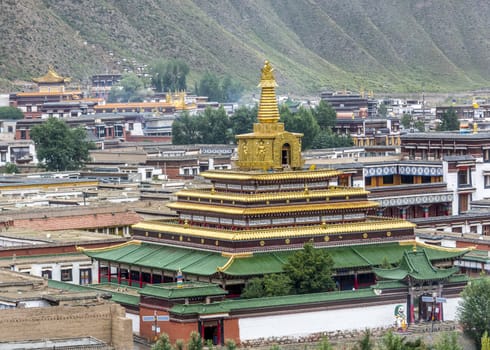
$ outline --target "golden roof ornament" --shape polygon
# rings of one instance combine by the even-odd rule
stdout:
[[[261,87],[261,94],[258,113],[258,119],[259,123],[274,123],[278,122],[280,118],[279,113],[275,91],[277,84],[274,78],[273,69],[269,61],[266,60],[262,69],[261,70],[262,73],[260,82],[258,86]]]
[[[37,83],[67,83],[71,81],[71,78],[63,77],[58,74],[54,69],[53,65],[49,65],[48,68],[48,72],[43,76],[37,78],[33,78],[32,80]]]

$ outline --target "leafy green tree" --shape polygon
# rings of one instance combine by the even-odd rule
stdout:
[[[248,281],[244,289],[241,294],[241,297],[248,299],[250,298],[254,298],[263,297],[265,294],[264,286],[264,282],[262,278],[258,277],[254,277]]]
[[[353,141],[350,135],[339,135],[335,133],[328,129],[327,130],[319,132],[315,138],[312,143],[312,149],[319,149],[341,147],[349,147],[353,145]]]
[[[253,124],[257,122],[257,117],[258,109],[256,105],[252,108],[249,108],[245,106],[242,106],[237,109],[230,118],[231,125],[232,131],[234,135],[238,135],[253,132]]]
[[[243,85],[239,82],[232,80],[230,76],[226,75],[221,82],[221,91],[222,95],[220,100],[217,102],[237,102],[241,97],[244,89]]]
[[[317,344],[316,349],[319,350],[333,350],[333,348],[328,339],[326,336],[324,336],[321,341]]]
[[[94,144],[86,140],[86,132],[82,127],[74,128],[69,128],[67,124],[62,120],[50,117],[44,123],[34,126],[30,132],[30,136],[36,146],[37,157],[40,162],[42,167],[49,171],[54,171],[75,170],[81,168],[90,159],[88,150],[96,148]]]
[[[194,144],[201,143],[201,137],[199,129],[200,127],[198,118],[194,116],[190,116],[188,112],[184,112],[173,122],[172,127],[172,144],[178,145],[181,144]]]
[[[433,349],[436,350],[463,350],[463,348],[458,342],[458,334],[455,332],[444,332],[438,340],[434,345]]]
[[[313,116],[311,110],[302,107],[295,113],[290,112],[288,108],[283,105],[280,109],[280,120],[285,124],[285,129],[291,132],[301,133],[304,135],[302,139],[302,146],[303,150],[312,148],[313,141],[319,132],[320,128],[316,120]]]
[[[291,285],[291,280],[286,274],[280,273],[282,274],[275,274],[265,275],[263,279],[264,292],[265,296],[276,296],[287,295],[291,293],[292,286]]]
[[[330,130],[335,126],[337,117],[336,116],[336,112],[333,108],[330,103],[321,100],[318,106],[313,110],[313,114],[322,132],[323,131]]]
[[[292,292],[296,294],[301,294],[319,292],[330,291],[335,289],[335,283],[332,277],[332,271],[334,262],[331,256],[326,249],[316,249],[310,242],[304,245],[303,249],[296,252],[289,258],[283,269],[287,276],[291,279],[292,285]]]
[[[423,121],[419,120],[417,120],[414,125],[415,129],[421,132],[424,132],[425,130],[425,123]]]
[[[195,332],[191,332],[190,338],[188,343],[187,350],[202,350],[204,346],[202,337],[198,333],[194,331]]]
[[[220,85],[220,81],[218,77],[210,72],[206,72],[201,79],[198,86],[198,92],[195,92],[202,96],[207,96],[209,101],[220,101],[222,97],[222,93]]]
[[[385,103],[381,103],[379,107],[378,108],[378,115],[384,118],[386,118],[388,113],[388,111],[387,107]]]
[[[178,339],[177,341],[176,339],[175,345],[175,349],[178,350],[184,350],[185,344],[184,340],[180,339]]]
[[[211,144],[227,144],[233,139],[233,135],[231,133],[231,124],[225,110],[221,107],[217,109],[213,109],[208,107],[201,116],[199,120],[200,122],[200,130],[202,137],[202,143]]]
[[[156,342],[151,348],[151,350],[172,350],[173,348],[171,344],[169,336],[166,334],[164,333],[160,335],[160,336]]]
[[[458,310],[458,318],[465,334],[474,341],[477,349],[481,349],[481,339],[484,333],[490,331],[490,279],[482,278],[483,279],[473,280],[465,288],[461,294],[461,301]]]
[[[144,85],[144,81],[138,77],[135,73],[128,73],[124,74],[119,83],[113,86],[110,91],[108,101],[111,102],[139,102],[143,101],[144,97],[148,95],[148,91],[146,90]]]
[[[226,341],[225,339],[225,344],[226,350],[236,350],[237,346],[234,340],[232,339],[227,339]]]
[[[366,329],[363,334],[362,338],[358,340],[353,348],[353,350],[373,350],[374,348],[374,344],[371,331],[368,329]]]
[[[412,116],[409,114],[404,113],[400,121],[404,128],[405,129],[410,129],[411,126]]]
[[[171,91],[181,91],[187,89],[186,81],[189,71],[189,67],[185,62],[175,59],[168,61],[160,60],[153,62],[150,66],[151,82],[156,91],[160,92]]]
[[[5,173],[10,174],[20,173],[19,172],[19,170],[16,164],[8,162],[8,163],[5,164],[4,169]]]
[[[459,130],[459,120],[455,110],[451,107],[446,111],[446,112],[442,114],[441,119],[441,123],[436,130],[441,131],[448,131]]]
[[[24,117],[23,112],[18,108],[10,106],[5,106],[7,107],[0,107],[0,120],[10,119],[14,120],[23,119]]]

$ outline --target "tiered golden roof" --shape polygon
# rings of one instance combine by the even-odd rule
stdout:
[[[71,81],[71,78],[65,77],[60,76],[54,69],[51,65],[48,68],[48,72],[43,76],[36,78],[31,79],[36,83],[40,84],[44,84],[63,83],[67,83]]]
[[[348,196],[364,196],[370,193],[362,188],[334,188],[336,187],[325,190],[308,191],[306,194],[305,191],[297,191],[257,193],[247,194],[241,193],[219,192],[214,192],[193,190],[179,191],[175,193],[175,196],[189,199],[220,200],[224,200],[242,203],[249,203],[269,201],[280,200],[278,201],[293,200],[307,198],[315,200],[326,200],[332,198],[340,198]]]

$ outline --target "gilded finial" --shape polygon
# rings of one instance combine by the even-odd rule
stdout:
[[[414,242],[412,250],[413,252],[417,252],[417,247],[416,242]]]
[[[273,80],[274,78],[273,73],[273,69],[268,60],[267,59],[264,63],[264,66],[261,71],[262,71],[262,75],[261,80]]]
[[[268,60],[265,60],[263,68],[261,70],[261,80],[258,86],[261,87],[276,87],[277,85],[274,76],[273,72],[274,70],[272,66]]]

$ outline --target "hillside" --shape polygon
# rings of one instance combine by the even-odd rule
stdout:
[[[0,21],[2,28],[0,39],[0,80],[26,79],[43,74],[50,63],[61,73],[85,84],[93,73],[112,72],[121,68],[121,63],[134,61],[145,65],[158,58],[181,58],[191,67],[191,81],[207,70],[221,74],[229,74],[253,91],[259,75],[258,70],[264,59],[269,59],[276,69],[281,92],[318,93],[322,88],[405,92],[410,91],[452,91],[490,87],[490,27],[487,22],[490,15],[490,2],[483,0],[397,0],[380,2],[373,0],[270,0],[258,1],[236,0],[80,0],[2,0],[0,4]]]

